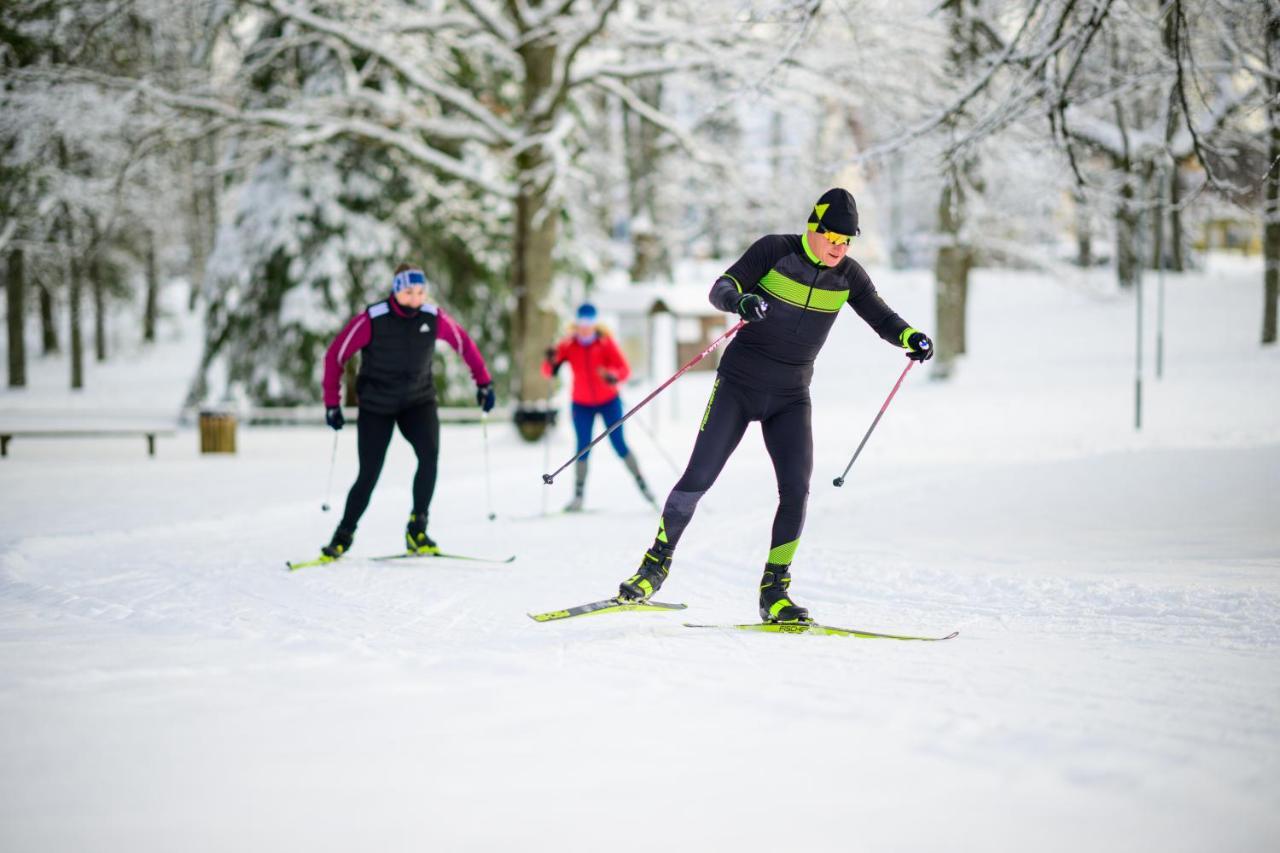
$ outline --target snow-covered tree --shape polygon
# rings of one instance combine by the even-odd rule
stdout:
[[[107,358],[107,302],[130,294],[145,265],[145,244],[167,228],[172,164],[159,162],[168,143],[187,129],[178,117],[145,111],[137,98],[103,98],[99,87],[80,78],[80,72],[113,75],[136,75],[147,69],[159,74],[179,62],[177,40],[150,3],[16,1],[0,8],[5,80],[0,96],[0,153],[7,176],[1,206],[5,219],[0,228],[10,252],[22,252],[24,271],[41,284],[41,312],[47,344],[54,292],[66,293],[73,389],[84,383],[84,297],[92,297],[94,352],[99,361]],[[11,333],[10,348],[22,337]],[[20,322],[24,312],[20,304],[15,311]]]

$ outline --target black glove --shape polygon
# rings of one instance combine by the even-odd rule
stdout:
[[[483,412],[487,413],[494,408],[496,400],[495,392],[491,383],[478,385],[476,393],[477,404],[481,407]]]
[[[545,359],[550,367],[552,376],[556,376],[563,362],[559,362],[555,360],[556,349],[548,347],[545,351]]]
[[[325,418],[326,424],[334,430],[340,430],[344,427],[345,419],[342,410],[340,406],[334,406],[332,407],[327,407],[325,411]]]
[[[617,375],[611,371],[607,370],[601,370],[601,376],[604,382],[609,385],[616,385],[619,381]]]
[[[922,332],[916,331],[908,337],[906,343],[909,350],[907,354],[908,358],[920,362],[926,361],[932,357],[934,349],[931,339]]]
[[[757,322],[764,319],[768,308],[768,303],[756,294],[752,293],[743,295],[739,300],[737,306],[737,313],[748,322]]]

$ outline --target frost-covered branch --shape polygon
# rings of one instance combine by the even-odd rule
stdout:
[[[464,89],[449,84],[429,75],[425,71],[406,61],[400,53],[381,44],[375,39],[359,34],[350,26],[298,8],[281,0],[263,0],[266,6],[280,16],[292,20],[305,27],[331,35],[364,52],[376,57],[415,87],[456,108],[476,121],[490,132],[489,141],[510,143],[516,140],[517,134],[484,105]]]
[[[603,31],[610,15],[617,7],[619,0],[601,0],[600,4],[593,10],[593,19],[587,23],[576,37],[563,47],[555,69],[555,77],[549,90],[545,104],[534,110],[535,114],[551,112],[562,105],[572,84],[572,71],[576,60],[581,51]],[[565,9],[571,4],[566,1]]]
[[[705,55],[672,61],[658,60],[621,65],[617,64],[601,64],[572,74],[569,85],[573,87],[592,82],[601,77],[607,77],[626,82],[655,77],[662,77],[674,74],[700,71],[715,68],[718,64],[714,57]]]
[[[984,73],[950,101],[945,108],[900,134],[893,139],[875,146],[859,154],[857,160],[869,160],[879,158],[901,149],[934,132],[963,113],[973,101],[989,89],[997,74],[1011,62],[1023,37],[1030,29],[1042,0],[1034,0],[1015,35],[1004,47],[1000,55],[994,59]],[[1029,73],[1038,74],[1051,58],[1052,53],[1042,53],[1032,64],[1032,69]],[[1065,10],[1061,19],[1065,19],[1067,13]]]
[[[628,87],[619,81],[607,78],[601,78],[592,81],[594,85],[618,97],[631,109],[644,119],[672,136],[686,153],[697,162],[709,166],[724,168],[727,164],[723,159],[707,157],[705,152],[684,128],[680,127],[671,117],[652,106]]]
[[[305,147],[339,137],[376,141],[403,151],[419,163],[503,197],[513,197],[514,191],[509,184],[492,180],[467,166],[463,161],[429,146],[418,137],[359,117],[338,117],[328,114],[313,115],[296,109],[242,109],[215,98],[171,91],[145,81],[111,76],[83,69],[53,68],[36,71],[24,70],[14,73],[17,78],[85,82],[105,88],[137,93],[155,102],[177,110],[216,117],[238,128],[266,128],[290,131],[285,140],[294,147]]]
[[[508,44],[515,41],[518,36],[516,29],[486,0],[458,0],[487,31],[500,41]]]

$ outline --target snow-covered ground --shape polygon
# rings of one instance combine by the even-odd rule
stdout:
[[[1147,377],[1144,430],[1132,429],[1133,301],[1092,285],[1021,273],[979,273],[971,301],[971,354],[947,384],[913,370],[842,490],[831,486],[903,364],[851,315],[841,320],[820,360],[814,387],[817,470],[792,590],[827,624],[938,635],[958,628],[959,639],[932,644],[695,631],[680,623],[750,621],[773,508],[772,471],[753,429],[688,530],[661,598],[689,603],[684,614],[622,614],[536,625],[524,615],[606,596],[637,562],[656,525],[609,450],[596,454],[587,500],[600,512],[540,519],[544,448],[522,444],[506,425],[490,428],[496,522],[487,521],[481,430],[448,425],[431,531],[448,549],[520,556],[513,565],[361,562],[399,546],[414,458],[398,438],[349,563],[287,574],[282,563],[314,553],[337,519],[320,511],[333,433],[321,428],[242,429],[237,457],[200,457],[194,432],[182,431],[148,460],[139,441],[14,441],[0,477],[0,850],[770,850],[1266,851],[1280,840],[1280,353],[1256,345],[1262,288],[1259,266],[1217,259],[1208,273],[1169,279],[1165,378]],[[188,374],[171,368],[196,350],[176,348],[98,371],[103,385],[131,389],[98,397],[103,416],[129,407],[140,381],[149,412],[164,387],[176,410]],[[684,378],[651,429],[677,463],[687,454],[711,377]],[[931,326],[927,275],[879,273],[881,293],[916,326]],[[628,436],[659,492],[677,477],[642,429]],[[340,434],[337,479],[344,488],[354,474],[354,430]],[[58,409],[29,393],[0,395],[2,413]],[[553,466],[572,452],[565,430],[549,448]],[[567,476],[552,489],[552,507],[567,499]],[[32,369],[65,377],[57,362]]]

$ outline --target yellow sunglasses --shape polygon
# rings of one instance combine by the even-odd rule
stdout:
[[[849,244],[852,238],[851,235],[846,235],[824,230],[820,230],[818,233],[832,244],[839,246]]]

